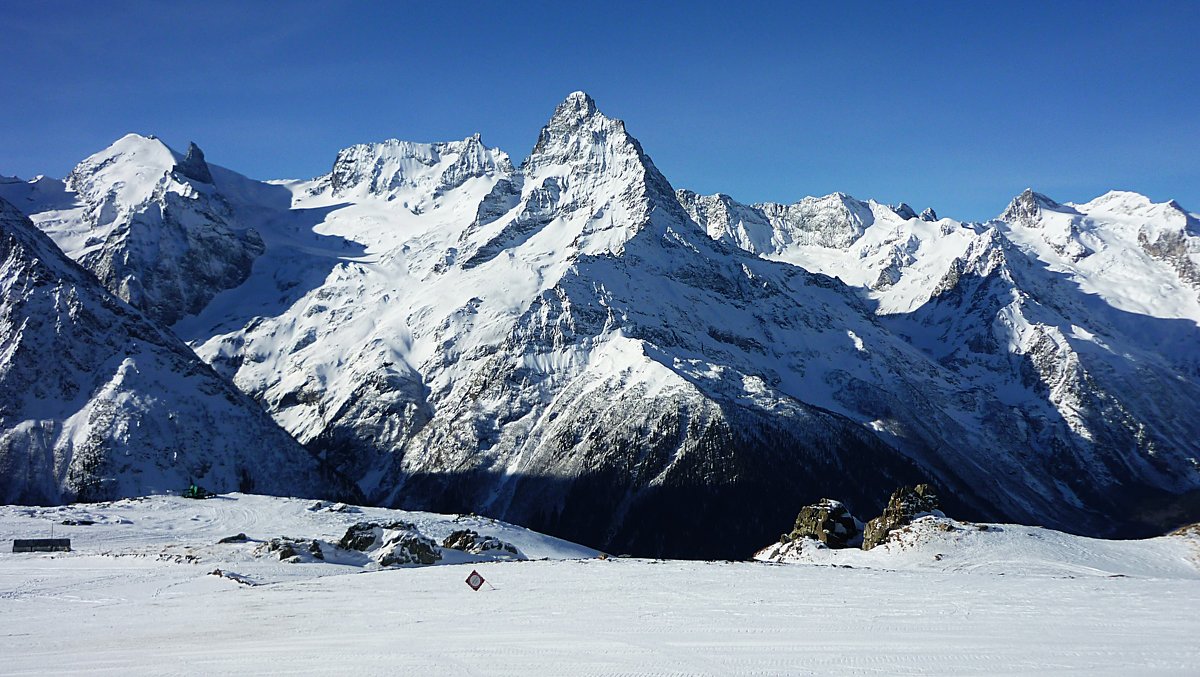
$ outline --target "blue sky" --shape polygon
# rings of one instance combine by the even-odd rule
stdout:
[[[1028,185],[1061,201],[1089,199],[1113,187],[1200,209],[1200,2],[814,2],[734,3],[604,2],[355,3],[165,2],[1,2],[0,174],[63,176],[79,160],[130,131],[157,135],[178,149],[195,139],[212,161],[257,178],[307,177],[325,173],[341,146],[393,137],[419,141],[460,139],[475,132],[521,161],[556,104],[570,91],[583,88],[609,116],[621,117],[675,186],[730,194],[742,201],[789,201],[840,190],[861,197],[933,207],[943,215],[979,220],[999,214],[1010,198]]]

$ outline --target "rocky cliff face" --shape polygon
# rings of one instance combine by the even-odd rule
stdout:
[[[8,202],[0,199],[0,501],[7,503],[53,503],[76,500],[97,500],[183,490],[191,477],[215,491],[247,490],[288,495],[335,494],[337,485],[319,472],[317,462],[247,397],[218,376],[177,339],[102,288],[96,279],[70,260]]]
[[[513,172],[512,164],[506,155],[484,146],[478,134],[461,141],[428,144],[408,142],[394,139],[380,143],[355,145],[339,152],[330,174],[322,182],[335,197],[366,196],[392,198],[408,189],[418,188],[436,197],[460,187],[470,179]]]
[[[820,198],[809,197],[792,204],[763,203],[745,206],[724,195],[703,196],[681,189],[676,196],[692,219],[706,229],[710,236],[754,253],[767,256],[777,255],[790,248],[810,246],[838,248],[847,247],[860,238],[864,231],[874,223],[875,215],[870,205],[839,192]],[[901,206],[911,212],[907,205]]]

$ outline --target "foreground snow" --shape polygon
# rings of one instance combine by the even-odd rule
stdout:
[[[595,551],[488,520],[374,509],[352,512],[309,510],[313,502],[238,495],[198,503],[170,497],[66,508],[0,507],[0,538],[39,536],[52,519],[93,519],[95,525],[55,528],[73,539],[77,552],[61,555],[0,555],[0,644],[5,674],[137,673],[444,674],[1194,674],[1200,666],[1198,541],[1175,537],[1125,542],[1098,541],[1010,525],[952,532],[923,526],[906,534],[907,542],[865,553],[842,550],[824,564],[725,563],[591,558]],[[252,555],[253,543],[216,545],[217,538],[241,531],[258,540],[280,535],[335,539],[355,520],[399,518],[413,522],[438,540],[463,524],[511,542],[536,561],[456,565],[364,571],[361,567],[318,563],[288,564]],[[207,573],[217,567],[242,573],[260,584],[244,585]],[[492,584],[475,594],[463,581],[474,567]]]

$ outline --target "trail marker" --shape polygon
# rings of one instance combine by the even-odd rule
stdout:
[[[467,578],[465,582],[475,591],[478,591],[486,581],[477,571],[473,570]]]

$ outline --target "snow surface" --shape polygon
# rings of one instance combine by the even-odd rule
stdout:
[[[623,675],[974,674],[1195,675],[1199,664],[1200,542],[1193,536],[1121,542],[1101,541],[1015,525],[957,525],[962,531],[943,532],[922,520],[906,541],[866,551],[825,551],[807,564],[598,559],[597,552],[508,525],[468,518],[364,508],[361,513],[311,509],[312,501],[233,494],[202,502],[166,497],[54,508],[0,507],[0,538],[40,536],[61,519],[92,519],[94,526],[55,526],[55,535],[73,538],[74,553],[0,555],[0,642],[5,674],[473,674],[506,675],[619,674]],[[252,555],[255,543],[216,545],[217,538],[243,531],[253,539],[282,535],[335,538],[354,520],[406,518],[437,538],[464,524],[514,543],[536,561],[367,570],[350,565],[289,563]],[[475,593],[464,582],[474,568],[490,583]],[[214,568],[243,575],[252,585],[209,574]]]

